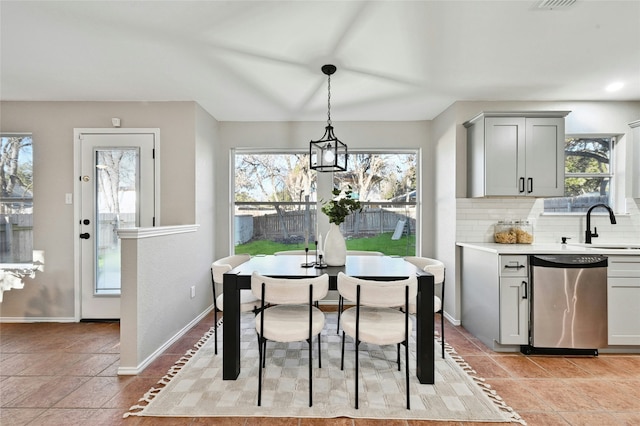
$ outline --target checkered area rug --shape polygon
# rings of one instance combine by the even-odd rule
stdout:
[[[273,342],[267,342],[267,358],[263,381],[262,406],[257,406],[258,366],[258,348],[253,314],[242,314],[241,373],[236,381],[222,380],[222,326],[218,323],[219,355],[214,354],[213,329],[209,330],[196,346],[181,358],[160,382],[150,390],[123,416],[192,417],[309,417],[332,418],[339,417],[362,418],[505,422],[525,423],[481,378],[475,377],[475,372],[446,344],[446,359],[441,359],[441,346],[437,340],[435,346],[435,385],[421,385],[415,375],[415,339],[410,345],[410,392],[411,410],[406,409],[404,362],[404,346],[401,350],[402,371],[398,371],[396,362],[397,354],[395,346],[383,347],[361,344],[360,357],[360,393],[359,409],[355,409],[354,368],[355,358],[353,341],[347,336],[345,352],[345,369],[340,370],[341,350],[341,338],[336,332],[337,313],[326,313],[326,323],[322,335],[322,368],[317,367],[317,343],[314,339],[313,406],[308,408],[308,347],[306,342],[284,344]]]

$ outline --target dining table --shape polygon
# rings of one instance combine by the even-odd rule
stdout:
[[[420,384],[434,384],[434,278],[432,274],[421,269],[399,257],[385,256],[347,255],[345,266],[329,266],[321,268],[313,266],[302,266],[315,260],[313,256],[301,255],[256,255],[246,262],[224,274],[223,282],[224,304],[223,335],[223,380],[236,380],[241,370],[240,331],[240,289],[251,289],[251,276],[254,271],[262,275],[279,278],[308,278],[329,274],[329,290],[337,290],[337,273],[342,272],[347,275],[363,279],[383,281],[401,280],[416,275],[418,283],[416,318],[416,374]]]

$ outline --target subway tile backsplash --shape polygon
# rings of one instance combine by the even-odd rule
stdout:
[[[493,242],[493,226],[499,220],[510,220],[527,219],[533,222],[534,230],[534,242],[541,243],[551,243],[560,242],[562,237],[568,237],[570,242],[583,242],[586,224],[586,213],[580,213],[565,215],[554,214],[548,215],[543,214],[543,199],[503,198],[486,198],[476,199],[464,198],[457,200],[456,240],[462,242]],[[639,207],[640,199],[627,199],[627,214],[616,215],[617,225],[611,225],[606,211],[598,209],[592,212],[592,227],[597,226],[599,236],[597,241],[603,243],[616,243],[620,242],[635,243],[640,243],[640,211]]]

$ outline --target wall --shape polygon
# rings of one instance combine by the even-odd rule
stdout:
[[[74,219],[74,206],[65,204],[65,193],[73,193],[75,178],[73,151],[73,128],[100,128],[111,127],[111,117],[120,117],[122,127],[141,128],[160,128],[161,159],[161,225],[193,224],[196,220],[196,192],[212,194],[211,181],[204,185],[194,185],[197,168],[200,173],[212,168],[211,147],[204,150],[203,145],[214,143],[209,138],[216,129],[210,128],[207,135],[199,138],[199,166],[194,168],[196,153],[195,132],[197,127],[196,114],[197,103],[192,102],[14,102],[2,101],[0,105],[0,132],[33,132],[34,157],[34,249],[44,251],[45,268],[32,279],[27,279],[25,289],[6,292],[0,308],[0,318],[68,321],[74,319],[74,280],[75,260],[74,245],[76,234]],[[211,233],[202,242],[205,248],[213,245]],[[206,212],[200,211],[199,219],[208,219]],[[212,227],[201,224],[209,233]],[[211,253],[213,249],[204,249],[205,253]]]

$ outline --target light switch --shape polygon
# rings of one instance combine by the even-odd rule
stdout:
[[[71,193],[66,193],[65,196],[65,204],[67,204],[69,205],[73,203],[73,194]]]

